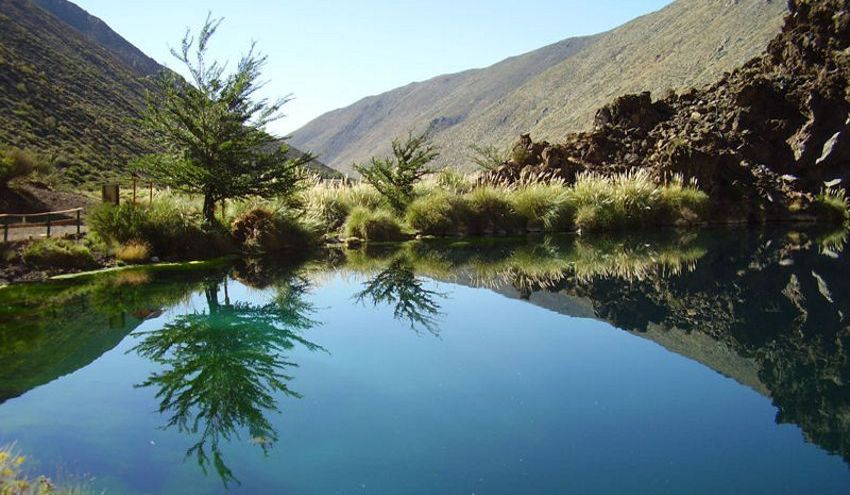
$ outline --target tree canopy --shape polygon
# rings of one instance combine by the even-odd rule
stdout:
[[[413,189],[415,184],[424,177],[434,171],[427,167],[439,154],[436,146],[431,143],[427,134],[414,135],[410,133],[405,141],[397,139],[392,142],[393,157],[372,158],[368,165],[355,165],[355,170],[381,194],[396,211],[402,212],[413,198]]]
[[[162,184],[186,192],[204,195],[203,213],[210,224],[214,219],[215,206],[218,201],[253,196],[268,197],[290,194],[301,179],[300,167],[313,160],[313,156],[288,157],[289,148],[284,142],[265,131],[265,125],[282,117],[281,108],[292,98],[288,96],[272,101],[257,96],[263,85],[259,78],[268,58],[257,53],[255,44],[239,59],[234,72],[226,73],[226,64],[208,60],[208,47],[222,20],[208,17],[196,38],[187,30],[178,49],[170,50],[191,76],[189,81],[168,70],[160,76],[160,94],[149,97],[148,108],[142,122],[164,149],[163,153],[147,156],[140,167]]]

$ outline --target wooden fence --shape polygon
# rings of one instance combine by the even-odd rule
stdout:
[[[0,221],[3,227],[3,243],[8,242],[9,233],[10,229],[21,228],[46,227],[46,233],[47,237],[51,237],[51,229],[53,226],[66,225],[76,225],[76,232],[78,236],[81,232],[81,228],[82,224],[81,219],[82,208],[74,208],[76,209],[29,214],[0,214]]]

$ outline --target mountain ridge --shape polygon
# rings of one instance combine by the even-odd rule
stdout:
[[[103,21],[70,1],[64,0],[31,0],[38,6],[74,29],[90,40],[109,51],[127,65],[144,76],[155,75],[166,68],[144,53],[116,32]]]
[[[470,143],[497,145],[504,148],[520,133],[530,131],[538,138],[556,141],[568,132],[588,127],[596,110],[616,96],[648,90],[656,93],[711,83],[722,74],[758,55],[779,31],[787,6],[776,0],[679,0],[658,11],[637,18],[613,30],[583,38],[569,38],[548,47],[571,42],[582,43],[558,61],[502,89],[476,92],[488,79],[497,81],[504,77],[506,61],[520,66],[545,48],[512,57],[486,68],[439,76],[417,84],[420,92],[431,95],[431,101],[421,105],[415,100],[398,100],[400,91],[409,85],[361,100],[355,104],[324,114],[293,133],[292,144],[316,153],[332,167],[350,173],[352,164],[366,161],[370,156],[387,152],[391,139],[408,130],[431,130],[434,140],[444,150],[440,164],[470,168],[465,152]],[[459,101],[465,104],[478,97],[473,107],[460,112],[462,119],[452,109]],[[463,80],[453,86],[439,86],[442,81]],[[478,78],[477,84],[464,88],[463,83]]]

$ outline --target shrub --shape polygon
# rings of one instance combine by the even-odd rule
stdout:
[[[167,197],[156,200],[150,207],[125,203],[118,206],[102,205],[89,214],[87,221],[95,234],[109,244],[125,244],[135,241],[142,241],[150,245],[153,254],[164,258],[189,259],[222,254],[231,250],[230,233],[219,224],[205,225],[202,216],[187,202]]]
[[[516,164],[520,164],[521,165],[527,162],[531,155],[527,148],[518,143],[512,149],[510,155],[510,161]]]
[[[144,239],[144,231],[149,221],[146,210],[126,203],[118,206],[106,204],[96,208],[88,215],[86,220],[93,233],[105,241],[110,243],[114,242],[121,244]]]
[[[151,256],[151,249],[149,244],[143,241],[131,241],[120,246],[115,253],[116,258],[128,264],[140,264],[149,261]]]
[[[824,188],[816,198],[815,203],[815,212],[822,221],[834,224],[840,224],[850,220],[850,204],[848,204],[848,200],[845,189],[841,188]]]
[[[382,210],[373,211],[362,207],[357,207],[352,210],[347,219],[344,226],[344,232],[347,237],[354,237],[369,241],[394,241],[401,240],[405,237],[401,226],[394,216],[390,213]]]
[[[491,186],[477,188],[470,193],[464,196],[467,206],[465,223],[469,234],[484,234],[507,233],[516,231],[521,221],[519,217],[506,197],[505,191]]]
[[[65,268],[84,269],[96,266],[94,257],[89,249],[83,245],[67,239],[45,239],[31,243],[25,247],[22,254],[24,261],[28,264],[45,268]]]
[[[256,208],[245,213],[236,219],[231,226],[231,233],[243,251],[252,254],[269,254],[290,249],[306,248],[314,243],[314,238],[295,217],[284,212],[273,213],[261,208]]]
[[[268,230],[271,223],[272,213],[261,208],[257,208],[246,212],[233,221],[231,225],[231,233],[238,244],[244,244],[250,240],[258,237],[261,231]]]
[[[25,150],[15,149],[11,149],[0,154],[0,185],[6,185],[13,179],[26,176],[32,173],[39,167],[39,159],[32,153]]]
[[[437,192],[418,198],[411,203],[406,212],[406,221],[409,226],[421,233],[433,235],[445,235],[462,231],[466,207],[465,203],[459,196],[442,192]]]
[[[509,157],[507,152],[494,145],[483,145],[473,144],[469,146],[470,155],[468,159],[482,171],[491,171],[496,169],[506,162],[507,162]]]
[[[402,141],[398,139],[392,142],[393,157],[373,158],[365,165],[355,165],[355,170],[362,175],[364,180],[373,186],[396,212],[402,213],[413,199],[414,185],[424,177],[433,172],[427,167],[438,155],[436,147],[430,143],[428,136],[424,134],[415,136],[411,133],[406,140]]]

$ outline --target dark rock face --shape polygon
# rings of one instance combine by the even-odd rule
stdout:
[[[786,215],[788,204],[809,204],[824,182],[840,179],[843,188],[850,183],[850,15],[849,0],[789,0],[790,13],[780,34],[770,43],[765,53],[707,88],[692,89],[682,94],[670,94],[655,102],[648,93],[622,96],[597,112],[593,131],[567,135],[564,144],[533,143],[527,134],[518,143],[529,155],[487,175],[484,180],[508,180],[530,174],[525,169],[548,162],[547,175],[573,181],[576,171],[589,170],[605,174],[622,172],[635,168],[648,168],[660,182],[675,174],[698,181],[700,186],[726,207],[726,214],[765,217]]]
[[[483,183],[509,183],[525,181],[559,179],[574,182],[578,174],[585,170],[585,166],[577,161],[570,157],[568,149],[564,146],[549,143],[545,141],[535,143],[529,134],[523,134],[511,150],[511,158],[501,166],[483,175],[479,181]]]
[[[670,110],[661,102],[653,103],[649,92],[645,92],[638,95],[627,95],[619,97],[611,104],[605,106],[598,111],[595,117],[595,128],[600,129],[610,126],[626,128],[637,128],[645,131],[650,129],[666,117],[669,117],[666,110]]]

